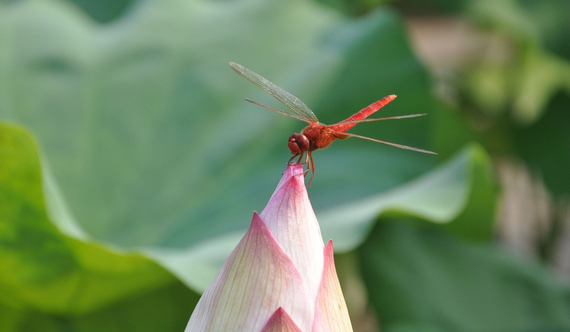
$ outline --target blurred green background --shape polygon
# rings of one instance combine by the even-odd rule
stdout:
[[[302,99],[324,123],[334,123],[390,93],[399,97],[380,111],[380,116],[427,113],[427,117],[358,125],[351,132],[438,152],[437,157],[354,139],[343,141],[315,154],[317,172],[309,191],[325,240],[334,239],[338,271],[356,331],[570,331],[570,39],[570,0],[511,0],[393,0],[250,0],[202,1],[180,0],[0,0],[0,331],[182,331],[200,295],[247,228],[254,210],[261,211],[272,193],[290,155],[285,142],[291,132],[302,130],[303,124],[244,102],[244,96],[281,108],[276,101],[229,69],[228,61],[239,62]]]

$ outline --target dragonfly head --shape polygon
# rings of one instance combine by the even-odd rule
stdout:
[[[302,134],[294,133],[289,137],[288,144],[288,146],[292,154],[296,155],[309,150],[310,143],[306,136]]]

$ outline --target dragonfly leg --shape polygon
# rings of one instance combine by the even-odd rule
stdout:
[[[301,159],[302,159],[305,153],[306,152],[301,152],[299,156],[299,159],[297,161],[298,164],[303,164],[305,163],[301,163]]]
[[[288,164],[292,164],[291,163],[293,160],[294,159],[299,155],[297,154],[295,155],[294,155],[289,159]]]
[[[304,151],[293,156],[289,159],[288,164],[292,164],[291,163],[295,158],[299,157],[296,162],[296,164],[305,165],[307,165],[307,169],[303,171],[303,175],[306,176],[310,170],[313,170],[313,177],[314,175],[314,170],[312,154],[309,151],[305,156],[305,151]],[[305,158],[304,162],[300,162],[303,158],[304,156]],[[312,181],[312,176],[311,179]]]
[[[307,166],[307,170],[304,170],[304,175],[305,177],[308,172],[310,167],[309,157],[309,153],[308,151],[306,156],[304,151],[300,153],[299,158],[297,161],[297,164],[304,165],[306,164]],[[306,161],[302,162],[301,161],[304,156],[305,156],[305,160]]]
[[[314,160],[311,152],[308,152],[307,159],[308,157],[309,163],[307,171],[308,174],[309,168],[312,172],[312,175],[307,185],[307,189],[309,187],[314,177],[315,173],[315,171]]]
[[[303,158],[305,152],[304,151],[294,155],[289,159],[288,164],[291,164],[292,161],[297,164],[301,164],[302,165],[306,163],[301,163],[301,159]],[[293,160],[298,157],[299,157],[296,162],[294,161]]]
[[[304,171],[304,175],[305,177],[308,173],[311,167],[310,156],[311,153],[309,152],[307,152],[307,154],[303,163],[307,165],[307,169]]]

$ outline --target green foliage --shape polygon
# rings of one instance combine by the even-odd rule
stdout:
[[[495,138],[486,140],[485,144],[490,150],[519,156],[525,160],[533,170],[540,174],[553,194],[564,197],[570,194],[570,181],[564,170],[570,167],[570,150],[568,146],[568,105],[570,93],[570,44],[567,37],[570,30],[570,22],[566,15],[570,9],[570,1],[535,1],[473,1],[468,11],[473,19],[491,32],[503,36],[512,47],[512,53],[505,63],[499,62],[483,61],[468,70],[465,77],[465,98],[473,103],[475,107],[492,119],[493,126],[488,126],[485,135]],[[496,138],[500,139],[507,144],[501,144]]]
[[[461,9],[489,28],[510,33],[518,55],[510,64],[482,64],[465,73],[461,88],[463,100],[495,121],[491,132],[475,133],[466,115],[433,98],[430,76],[411,50],[403,21],[393,9],[370,9],[383,1],[362,1],[352,9],[364,16],[354,20],[321,4],[305,1],[104,1],[75,0],[71,1],[0,1],[0,120],[0,160],[0,270],[0,306],[0,331],[115,331],[182,331],[199,296],[243,234],[254,210],[263,209],[290,155],[284,142],[291,132],[302,130],[303,124],[256,107],[242,100],[245,96],[280,108],[276,102],[230,70],[228,61],[239,62],[304,100],[324,123],[334,123],[392,92],[399,97],[380,112],[385,116],[427,112],[428,117],[356,126],[354,133],[440,152],[439,158],[354,139],[334,143],[331,148],[315,153],[317,171],[309,193],[326,239],[332,238],[338,251],[358,250],[370,298],[386,330],[481,331],[522,331],[569,328],[568,290],[537,266],[515,260],[488,244],[493,236],[498,192],[491,159],[486,151],[517,153],[544,174],[545,181],[557,195],[570,192],[565,164],[569,166],[567,44],[555,28],[566,23],[560,11],[548,16],[549,7],[530,1],[504,1],[498,8],[489,1],[436,1],[447,12]],[[416,1],[399,1],[400,7],[426,6]],[[324,1],[342,9],[341,1]],[[549,25],[545,17],[556,17]]]
[[[197,302],[197,296],[157,264],[139,255],[131,253],[120,253],[90,241],[81,241],[62,234],[50,221],[45,209],[39,160],[35,146],[30,136],[22,128],[9,124],[0,124],[0,131],[0,215],[0,262],[3,272],[0,276],[0,319],[4,331],[23,331],[45,329],[57,331],[66,327],[79,331],[110,330],[107,322],[98,327],[103,322],[120,321],[134,331],[150,331],[162,326],[168,326],[180,329],[184,327],[190,307]]]
[[[335,238],[335,251],[348,251],[358,246],[373,226],[373,221],[379,216],[414,216],[433,223],[446,224],[446,228],[457,235],[473,240],[489,240],[494,232],[492,220],[496,198],[496,186],[488,156],[479,146],[472,146],[459,153],[456,157],[432,171],[398,188],[354,202],[340,205],[318,216],[322,225],[324,238]]]
[[[400,114],[416,110],[429,112],[433,107],[427,75],[408,49],[402,24],[392,12],[377,12],[358,22],[347,23],[340,16],[305,3],[283,4],[244,3],[229,11],[210,4],[195,8],[184,1],[169,2],[153,1],[138,4],[137,10],[122,19],[132,24],[119,24],[106,28],[94,27],[63,2],[13,4],[3,11],[0,30],[9,32],[12,37],[2,39],[3,60],[1,116],[27,125],[39,139],[46,165],[46,177],[53,177],[51,192],[60,192],[64,199],[57,201],[57,209],[98,239],[125,247],[154,246],[182,247],[192,245],[227,232],[244,231],[253,208],[261,208],[272,189],[264,184],[276,182],[288,154],[284,141],[293,130],[299,130],[304,125],[255,108],[241,99],[244,95],[265,101],[263,94],[230,70],[226,62],[233,60],[243,63],[288,89],[312,105],[323,122],[335,122],[387,94],[396,93],[402,97],[386,110],[386,114]],[[422,173],[435,164],[435,158],[370,143],[349,141],[316,157],[318,177],[311,188],[317,210],[394,187]],[[374,126],[363,126],[362,133],[402,143],[428,148],[428,118],[381,126],[381,133],[372,133]],[[342,197],[328,186],[344,188],[357,183]],[[225,17],[212,20],[201,12],[210,10]],[[257,29],[265,24],[256,17],[271,19],[270,29]],[[210,31],[206,39],[198,31]],[[225,209],[218,209],[219,202],[225,202]],[[337,171],[350,166],[351,172]],[[210,227],[202,227],[206,219]]]
[[[570,195],[570,178],[568,175],[568,168],[570,165],[570,132],[568,129],[570,125],[570,114],[568,106],[570,105],[570,94],[558,94],[550,101],[549,110],[540,120],[527,128],[516,128],[513,133],[515,138],[517,152],[521,156],[535,169],[540,170],[547,186],[555,194],[564,197]]]
[[[191,264],[176,273],[198,289],[204,288],[247,226],[253,209],[262,209],[289,156],[284,139],[304,125],[255,107],[241,100],[245,95],[269,103],[266,95],[238,76],[226,65],[230,59],[241,62],[297,95],[313,108],[323,122],[336,122],[385,95],[395,93],[401,97],[382,112],[389,115],[420,111],[430,113],[434,108],[427,74],[408,48],[401,20],[391,11],[378,11],[358,21],[348,22],[336,14],[304,2],[286,3],[243,2],[230,11],[213,4],[189,5],[186,1],[138,3],[136,12],[119,18],[132,24],[116,24],[106,28],[92,26],[66,3],[33,2],[10,6],[3,10],[0,31],[9,31],[12,38],[2,39],[3,64],[0,84],[3,88],[1,116],[27,125],[38,138],[45,164],[47,202],[55,222],[66,230],[80,230],[97,239],[123,248],[147,248],[147,253],[167,266],[178,265],[180,255],[164,249],[192,248],[184,251]],[[434,166],[437,158],[355,139],[340,142],[316,155],[317,175],[310,192],[317,214],[339,205],[358,201],[404,184]],[[361,134],[429,149],[429,117],[387,124],[361,126]],[[209,11],[224,16],[212,21],[204,12]],[[221,250],[203,249],[221,245]],[[196,33],[208,30],[207,37]],[[270,25],[262,20],[272,18]]]
[[[126,13],[129,6],[135,4],[136,0],[96,0],[98,1],[90,0],[67,0],[75,4],[94,20],[101,23],[109,23],[120,18],[120,16]]]
[[[392,220],[377,224],[370,237],[359,250],[364,278],[374,307],[382,319],[383,331],[565,331],[570,329],[570,287],[556,280],[542,267],[514,257],[491,245],[466,243],[450,237],[433,227],[415,227],[405,222]]]

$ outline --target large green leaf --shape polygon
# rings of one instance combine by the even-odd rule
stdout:
[[[311,2],[250,0],[230,3],[175,1],[137,1],[114,24],[95,25],[75,7],[62,1],[22,1],[0,7],[0,117],[26,124],[39,140],[48,210],[53,221],[68,234],[83,239],[93,238],[124,248],[142,248],[155,257],[167,252],[177,257],[219,262],[207,249],[213,242],[228,247],[246,230],[253,209],[262,210],[290,155],[284,141],[293,130],[300,130],[303,125],[242,101],[244,96],[276,105],[269,97],[234,73],[226,64],[231,60],[244,64],[303,99],[325,123],[337,121],[387,94],[394,93],[400,97],[382,110],[382,115],[431,112],[434,106],[427,74],[409,49],[402,21],[391,11],[377,11],[354,22]],[[314,205],[319,213],[396,188],[433,167],[437,158],[351,138],[315,155],[318,172],[309,191]],[[370,136],[429,149],[429,117],[389,123],[364,124],[356,131]],[[201,269],[193,268],[184,272],[204,283]],[[184,278],[191,285],[193,277]]]
[[[116,24],[103,28],[92,25],[72,7],[60,2],[25,2],[3,7],[0,22],[0,62],[0,116],[26,124],[38,137],[43,154],[50,193],[60,193],[61,199],[49,199],[51,211],[60,211],[95,237],[121,246],[153,246],[186,247],[227,232],[244,231],[253,208],[262,208],[290,155],[284,141],[293,130],[303,125],[252,106],[241,99],[244,95],[265,101],[269,98],[227,67],[228,60],[240,62],[278,83],[310,104],[323,122],[335,122],[391,92],[401,95],[383,114],[429,112],[433,106],[427,75],[409,50],[401,21],[391,12],[377,12],[354,23],[310,3],[299,1],[264,2],[251,0],[227,4],[175,1],[140,1]],[[317,176],[310,191],[318,210],[397,186],[432,167],[436,158],[367,142],[350,140],[316,155]],[[427,148],[428,118],[388,124],[363,125],[362,134]]]
[[[340,205],[318,216],[323,228],[323,238],[334,238],[336,251],[347,251],[353,249],[362,242],[372,227],[374,222],[379,215],[403,215],[420,217],[434,223],[445,224],[457,219],[457,222],[446,226],[467,238],[489,240],[493,233],[493,218],[496,196],[496,184],[492,174],[490,160],[484,151],[478,146],[471,146],[442,166],[396,189],[368,197],[357,202]],[[477,219],[476,223],[471,221]]]
[[[568,331],[570,327],[570,288],[556,279],[544,268],[536,264],[519,259],[491,245],[475,245],[449,236],[434,227],[422,227],[410,223],[385,221],[377,224],[369,238],[359,250],[365,283],[372,303],[375,308],[382,326],[382,331],[509,331],[513,332],[532,331]]]
[[[109,322],[122,322],[118,326],[128,326],[130,331],[181,330],[186,322],[192,306],[196,304],[198,296],[187,288],[157,264],[137,254],[112,252],[95,243],[83,242],[61,234],[49,220],[45,209],[39,160],[36,148],[29,134],[21,128],[10,124],[0,123],[0,215],[0,265],[2,269],[0,276],[0,330],[5,331],[60,330],[65,328],[80,331],[110,331]]]

